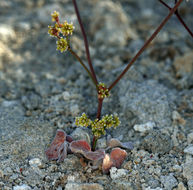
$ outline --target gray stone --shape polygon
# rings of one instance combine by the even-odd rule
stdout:
[[[184,153],[190,154],[193,155],[193,145],[190,145],[184,149]]]
[[[32,92],[29,93],[25,96],[22,97],[22,102],[25,108],[29,110],[33,110],[39,108],[41,100],[39,96],[36,94]]]
[[[115,190],[113,189],[122,190],[135,190],[135,189],[132,185],[132,184],[127,181],[119,180],[113,180],[112,183],[112,189]]]
[[[128,172],[126,169],[117,169],[116,167],[112,167],[110,170],[110,175],[111,179],[116,180],[114,179],[125,178],[127,176]]]
[[[175,99],[175,94],[174,94],[162,85],[153,80],[149,80],[144,82],[139,83],[131,81],[123,80],[120,83],[120,88],[119,92],[120,102],[122,109],[122,110],[125,114],[126,117],[130,117],[126,115],[132,113],[138,118],[140,124],[141,123],[145,123],[151,121],[157,124],[156,127],[163,128],[167,126],[169,127],[172,123],[171,118],[172,110],[171,112],[171,107],[174,97]]]
[[[162,184],[164,185],[165,189],[170,190],[172,190],[176,185],[177,187],[178,183],[176,179],[173,175],[174,174],[171,174],[167,176],[161,176],[161,178],[160,179]]]
[[[150,134],[146,136],[141,144],[143,148],[153,153],[157,153],[162,154],[167,153],[172,149],[173,145],[173,143],[169,135],[163,133],[159,130],[155,130],[150,133]]]
[[[188,144],[191,144],[193,141],[193,131],[191,134],[190,132],[187,136],[187,140]]]
[[[128,15],[126,15],[120,4],[113,3],[112,1],[99,1],[95,6],[91,16],[91,20],[92,20],[90,29],[91,33],[94,37],[96,42],[104,45],[110,46],[114,45],[115,46],[123,46],[127,43],[127,39],[135,39],[138,37],[137,36],[133,29],[131,29],[129,20]]]
[[[105,137],[101,138],[97,140],[97,146],[96,144],[97,149],[105,149],[107,146],[107,141]]]
[[[77,128],[73,131],[71,135],[74,141],[75,140],[84,140],[88,142],[90,145],[90,137],[86,130],[82,130],[84,129],[77,127],[79,128]]]
[[[185,163],[183,167],[183,176],[189,180],[192,180],[193,178],[193,164],[190,162],[186,163]]]
[[[188,186],[189,190],[193,190],[193,179],[188,181]]]

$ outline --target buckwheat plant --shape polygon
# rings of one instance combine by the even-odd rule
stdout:
[[[183,1],[184,0],[174,0],[174,7],[171,8],[168,4],[161,0],[157,0],[170,10],[168,14],[159,25],[154,32],[150,37],[133,57],[130,62],[118,77],[112,83],[109,87],[104,83],[98,82],[92,63],[90,56],[88,43],[87,38],[81,19],[76,1],[77,0],[72,0],[81,30],[83,36],[88,64],[89,68],[85,65],[80,57],[71,49],[70,42],[70,38],[75,28],[73,24],[66,21],[62,22],[61,23],[59,17],[59,13],[55,11],[51,14],[54,24],[52,26],[48,26],[48,31],[49,35],[57,39],[56,40],[57,50],[62,53],[66,51],[70,52],[79,62],[83,67],[88,74],[96,88],[98,101],[98,106],[96,118],[93,122],[84,112],[80,117],[75,118],[75,122],[77,126],[90,127],[92,131],[93,135],[92,149],[95,150],[97,140],[102,136],[106,134],[106,130],[113,127],[115,128],[120,125],[119,117],[115,114],[106,115],[101,118],[101,112],[103,101],[104,99],[109,97],[111,89],[115,86],[124,75],[128,71],[131,66],[136,60],[143,52],[157,35],[163,27],[173,14],[175,14],[180,22],[193,38],[193,34],[180,16],[178,12],[178,8]]]

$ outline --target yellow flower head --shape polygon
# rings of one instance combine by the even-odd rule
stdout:
[[[87,126],[91,125],[92,121],[89,119],[85,113],[82,113],[82,116],[78,117],[76,117],[75,122],[76,125],[78,126],[85,127],[89,127]]]
[[[48,28],[48,33],[50,36],[57,37],[59,34],[60,30],[59,26],[58,28],[56,23],[55,26],[48,26],[49,30]]]
[[[55,11],[51,14],[52,18],[52,21],[55,22],[55,21],[58,22],[59,20],[59,12]]]
[[[62,24],[61,25],[61,33],[65,36],[72,35],[73,31],[75,27],[74,28],[73,23],[70,23],[70,24],[66,21]]]
[[[57,50],[61,51],[61,53],[67,50],[68,48],[68,44],[66,39],[62,38],[60,38],[57,42]]]

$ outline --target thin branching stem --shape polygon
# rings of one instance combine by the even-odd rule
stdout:
[[[192,37],[193,37],[193,33],[189,28],[182,18],[179,14],[178,10],[176,10],[175,12],[175,16],[176,15],[178,19],[181,23],[191,36]],[[167,5],[164,1],[160,0],[158,1],[161,3],[170,10],[171,10],[171,7]],[[176,4],[176,1],[175,2]]]
[[[98,84],[97,78],[94,70],[93,67],[90,55],[88,42],[87,37],[85,32],[84,27],[82,23],[78,8],[76,1],[77,0],[72,0],[75,10],[77,17],[82,33],[84,41],[86,53],[88,62],[91,72],[92,75],[94,79],[96,84]]]
[[[176,4],[170,11],[169,13],[165,18],[154,32],[150,37],[145,43],[142,47],[132,59],[125,69],[123,71],[117,78],[110,86],[108,89],[109,89],[109,91],[115,86],[124,75],[129,69],[132,65],[143,52],[148,46],[151,42],[157,35],[166,23],[171,17],[175,12],[179,6],[182,2],[184,0],[179,0]]]
[[[97,84],[92,75],[88,68],[86,66],[78,55],[69,47],[68,50],[79,62],[84,68],[87,72],[89,76],[92,80],[97,90],[98,90],[98,88]]]

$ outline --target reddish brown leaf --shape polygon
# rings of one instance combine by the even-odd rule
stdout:
[[[98,161],[104,158],[105,156],[105,151],[103,150],[96,150],[95,152],[89,151],[90,152],[85,152],[84,154],[85,158],[86,158],[93,161]]]
[[[48,160],[58,160],[61,152],[64,146],[63,143],[65,142],[66,138],[66,133],[62,130],[57,130],[56,135],[50,146],[45,152],[46,156],[47,156]]]
[[[80,153],[84,155],[85,153],[86,152],[91,151],[91,147],[90,146],[86,141],[82,140],[78,140],[76,141],[72,141],[70,144],[70,148],[73,153]]]
[[[115,148],[111,151],[110,158],[112,160],[113,164],[113,166],[117,167],[115,168],[120,168],[125,159],[127,155],[127,152],[126,151],[119,148]]]

